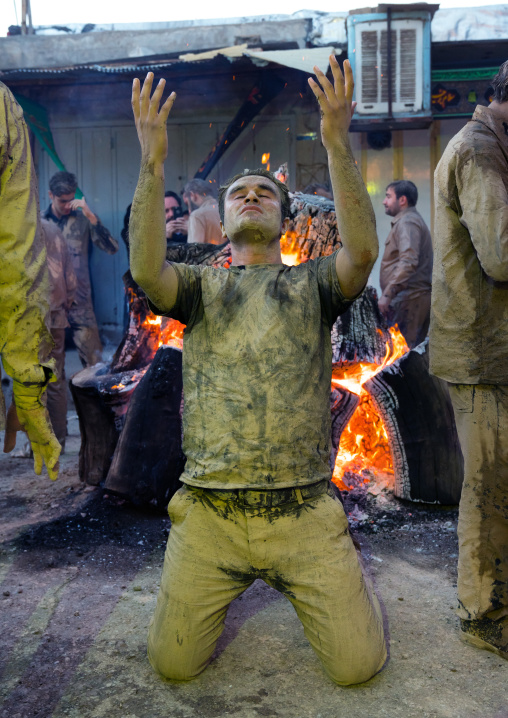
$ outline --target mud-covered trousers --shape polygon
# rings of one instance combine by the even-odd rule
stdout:
[[[223,628],[228,605],[257,579],[262,579],[289,599],[303,625],[306,636],[330,677],[338,684],[347,685],[366,681],[382,668],[387,656],[380,607],[369,581],[364,577],[348,529],[347,520],[340,502],[327,492],[306,500],[269,508],[244,508],[239,501],[229,500],[218,492],[185,486],[174,495],[169,506],[171,525],[156,610],[149,629],[148,655],[154,669],[168,679],[189,680],[203,671],[209,662]]]
[[[100,339],[96,318],[91,305],[87,305],[74,308],[70,311],[68,318],[72,333],[72,337],[82,364],[85,367],[94,365],[102,360],[102,352],[103,348]]]
[[[467,621],[485,618],[497,620],[508,617],[508,386],[498,385],[479,385],[449,384],[459,439],[464,457],[464,479],[459,508],[458,534],[459,544],[458,579],[459,617]]]
[[[50,328],[51,334],[54,341],[54,346],[51,352],[51,357],[55,359],[56,365],[57,381],[53,383],[49,383],[46,390],[46,404],[54,433],[64,450],[67,431],[67,386],[65,374],[65,328]]]

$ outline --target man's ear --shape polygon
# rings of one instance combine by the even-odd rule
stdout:
[[[289,227],[290,221],[290,219],[286,217],[282,222],[281,227],[281,235],[285,234],[287,231]]]
[[[408,203],[407,197],[405,195],[401,195],[398,201],[399,202],[399,206],[403,208],[407,208],[409,206]]]
[[[224,226],[222,222],[223,221],[220,221],[220,225],[223,239],[228,239],[226,231]]]

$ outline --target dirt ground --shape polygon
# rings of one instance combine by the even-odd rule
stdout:
[[[227,716],[238,718],[278,717],[283,718],[435,718],[508,718],[508,663],[494,655],[460,643],[455,612],[457,543],[456,536],[457,509],[401,503],[384,491],[376,498],[363,492],[347,498],[346,507],[353,529],[384,605],[390,636],[390,659],[383,672],[364,685],[344,689],[332,684],[323,672],[288,601],[259,580],[231,606],[214,661],[198,680],[185,684],[164,682],[154,675],[146,658],[146,630],[154,608],[165,545],[170,527],[169,519],[159,513],[140,510],[97,489],[84,488],[76,474],[79,445],[78,422],[71,412],[69,424],[71,432],[59,479],[52,484],[47,476],[35,477],[31,460],[0,454],[0,604],[0,717],[5,718],[207,718]]]

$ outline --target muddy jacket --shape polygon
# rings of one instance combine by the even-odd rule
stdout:
[[[431,236],[428,227],[415,207],[408,207],[391,220],[392,228],[387,238],[380,270],[380,284],[383,295],[391,300],[391,304],[414,298],[431,291],[431,282],[433,257]]]
[[[77,280],[65,239],[55,223],[41,218],[42,229],[46,244],[47,259],[50,281],[50,312],[48,324],[50,328],[57,328],[62,329],[70,326],[67,317],[74,300],[77,284]]]
[[[14,380],[32,386],[45,385],[54,365],[49,357],[52,346],[52,341],[44,320],[48,310],[49,282],[45,247],[38,220],[38,201],[36,177],[33,165],[27,129],[21,109],[8,89],[0,81],[0,353],[4,369]],[[4,428],[4,413],[3,398],[0,390],[0,428]]]
[[[430,333],[430,368],[433,373],[449,382],[471,384],[508,384],[508,124],[497,118],[488,108],[478,105],[471,121],[450,141],[435,171],[435,215],[433,288]]]
[[[89,260],[90,242],[100,249],[111,255],[118,251],[118,243],[99,220],[94,227],[80,210],[73,211],[68,215],[58,219],[53,213],[50,205],[43,215],[44,218],[55,223],[63,234],[68,246],[77,280],[77,289],[71,314],[82,312],[86,315],[92,308],[91,283],[89,269]]]

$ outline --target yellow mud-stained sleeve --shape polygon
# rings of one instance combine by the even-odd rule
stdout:
[[[37,185],[28,136],[28,132],[21,109],[6,86],[0,83],[0,326],[0,354],[5,371],[16,381],[27,386],[43,388],[49,379],[54,377],[54,361],[49,358],[52,341],[44,320],[48,311],[49,283],[45,247],[39,224]],[[0,428],[3,428],[5,418],[0,408]]]

